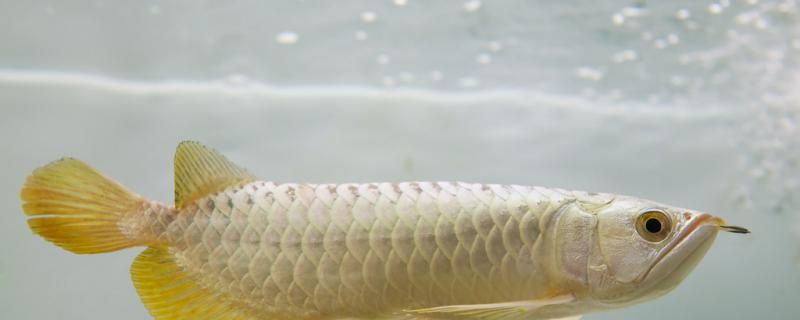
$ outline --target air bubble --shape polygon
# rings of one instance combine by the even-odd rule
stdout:
[[[474,12],[478,10],[479,10],[482,5],[481,1],[477,0],[471,0],[466,2],[465,2],[463,6],[464,10],[468,12]]]
[[[276,35],[275,39],[277,43],[282,44],[288,45],[296,43],[299,39],[299,37],[296,33],[286,31],[288,32],[282,32]]]
[[[616,25],[622,25],[625,21],[625,17],[621,14],[617,13],[612,16],[612,22]]]
[[[374,12],[370,11],[366,11],[361,14],[361,18],[363,22],[368,23],[372,23],[376,21],[377,19],[377,14]]]
[[[487,64],[491,63],[492,60],[490,55],[488,54],[482,53],[484,54],[480,54],[476,57],[476,61],[481,64]]]
[[[577,69],[576,68],[575,75],[580,78],[594,81],[598,81],[602,79],[604,76],[603,72],[597,69],[592,68],[588,67],[581,67]]]
[[[393,0],[394,5],[399,6],[403,6],[407,5],[408,1],[406,0]]]
[[[479,80],[477,78],[473,77],[463,77],[458,80],[459,85],[463,88],[470,88],[475,87],[479,84]]]
[[[682,87],[684,86],[686,82],[684,77],[676,75],[674,75],[670,77],[670,84],[675,87]]]
[[[614,62],[619,63],[636,60],[638,56],[635,50],[625,50],[614,54],[612,58]]]
[[[689,10],[685,9],[681,9],[676,12],[676,18],[680,20],[686,20],[690,18],[691,14]]]
[[[382,78],[382,84],[387,87],[392,87],[396,85],[396,81],[393,77],[389,76],[386,76]]]
[[[415,77],[413,73],[407,72],[403,72],[399,73],[398,77],[401,82],[409,83],[414,81],[415,79]]]
[[[621,10],[622,14],[627,17],[640,17],[646,15],[646,11],[644,8],[640,7],[626,7]]]
[[[719,3],[713,3],[708,6],[708,11],[712,14],[719,14],[722,12],[723,8]]]
[[[783,13],[791,13],[795,11],[797,7],[795,1],[787,1],[782,3],[778,6],[778,10]]]
[[[667,36],[667,41],[670,45],[674,45],[678,43],[680,39],[679,38],[676,34],[672,34],[672,33]]]
[[[743,13],[740,13],[736,18],[737,23],[744,25],[750,24],[755,17],[756,16],[752,13],[747,12]]]
[[[376,61],[378,64],[385,65],[389,63],[391,59],[387,54],[380,54],[376,57]]]

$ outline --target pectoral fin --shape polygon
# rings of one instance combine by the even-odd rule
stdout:
[[[531,300],[489,304],[453,305],[411,310],[404,310],[406,314],[424,318],[441,319],[464,319],[487,320],[515,320],[527,319],[531,317],[531,313],[544,306],[558,304],[568,303],[574,300],[574,295],[565,295],[543,300]],[[580,315],[576,318],[564,318],[564,320],[580,319]]]

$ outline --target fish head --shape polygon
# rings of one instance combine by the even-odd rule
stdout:
[[[641,302],[661,296],[675,288],[699,262],[712,244],[719,230],[741,233],[748,233],[745,228],[726,226],[722,219],[706,213],[665,205],[642,199],[630,197],[618,197],[613,201],[594,212],[596,219],[593,243],[594,248],[590,250],[586,272],[587,285],[593,300],[597,303],[610,308],[620,307]]]

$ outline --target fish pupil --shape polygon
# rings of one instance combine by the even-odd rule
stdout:
[[[648,232],[652,233],[656,233],[660,232],[662,228],[662,224],[661,223],[658,219],[652,218],[647,220],[645,224],[645,228]]]

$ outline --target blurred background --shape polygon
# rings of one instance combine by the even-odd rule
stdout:
[[[429,0],[299,1],[21,1],[1,0],[0,5],[0,207],[0,311],[8,319],[148,319],[130,281],[129,266],[139,249],[104,255],[74,256],[30,234],[20,207],[19,190],[26,176],[36,167],[63,156],[79,157],[146,197],[172,202],[172,155],[179,140],[200,140],[266,179],[295,182],[359,182],[417,180],[454,180],[537,185],[626,194],[711,212],[754,231],[749,237],[723,234],[696,270],[674,292],[657,300],[621,310],[589,315],[585,319],[791,319],[800,313],[800,202],[800,72],[800,8],[795,0],[639,1],[435,1]]]

